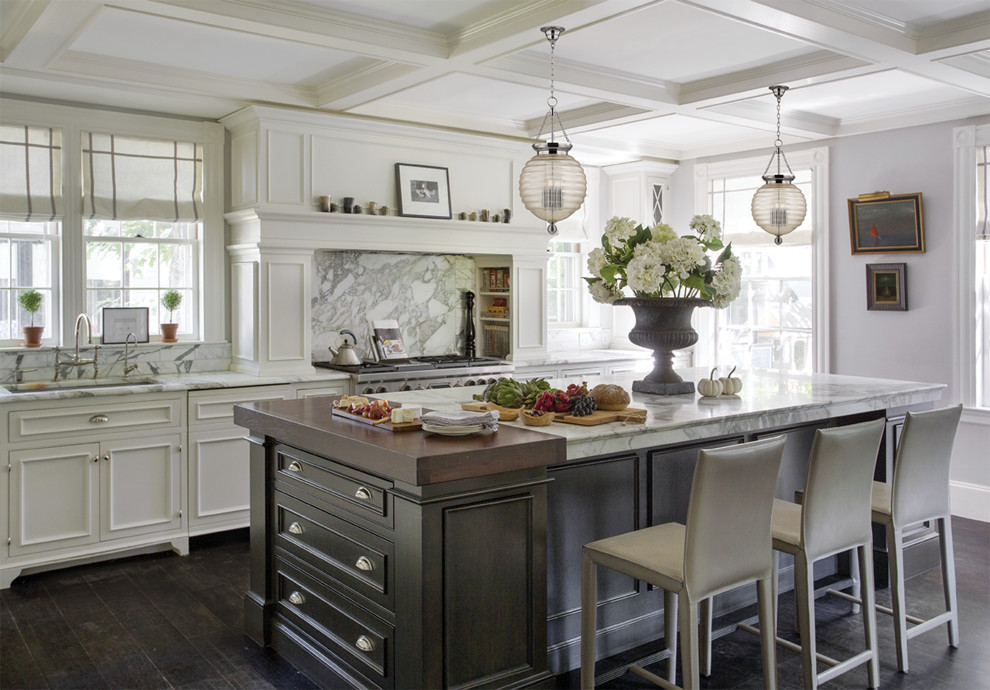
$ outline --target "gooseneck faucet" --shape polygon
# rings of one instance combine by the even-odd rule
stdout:
[[[127,377],[130,372],[138,368],[137,364],[129,365],[129,346],[132,340],[136,349],[137,343],[136,336],[133,332],[129,332],[125,338],[124,357],[124,377]]]
[[[93,357],[89,359],[82,359],[80,353],[80,345],[79,338],[81,331],[80,326],[84,321],[87,329],[88,343],[92,345],[92,324],[90,319],[86,313],[80,313],[76,319],[74,328],[75,352],[71,360],[63,361],[61,350],[57,345],[55,348],[55,370],[54,381],[58,381],[60,374],[60,369],[62,365],[71,366],[83,366],[91,364],[94,366],[93,379],[97,378],[98,374],[98,355],[99,345],[94,346]]]

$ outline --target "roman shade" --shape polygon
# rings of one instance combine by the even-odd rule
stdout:
[[[203,191],[203,149],[201,144],[193,142],[154,140],[107,134],[82,132],[83,217],[87,219],[119,220],[138,219],[174,222],[194,222],[200,220],[204,214]]]
[[[7,220],[41,222],[59,220],[63,212],[62,179],[62,131],[56,128],[5,124],[0,126],[0,217]]]

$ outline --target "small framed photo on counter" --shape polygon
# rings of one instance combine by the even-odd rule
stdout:
[[[396,163],[395,165],[399,215],[424,218],[445,219],[452,219],[448,169],[441,167]]]
[[[133,333],[138,343],[149,343],[149,309],[145,307],[126,307],[122,308],[106,307],[102,309],[103,329],[103,344],[123,344],[129,334]]]
[[[867,310],[897,310],[904,311],[908,309],[907,300],[906,263],[895,263],[891,264],[867,264]]]

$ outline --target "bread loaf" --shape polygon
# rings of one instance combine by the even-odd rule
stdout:
[[[599,384],[592,389],[590,393],[596,404],[598,409],[610,411],[619,411],[625,409],[629,404],[631,399],[627,391],[620,386],[613,384]]]

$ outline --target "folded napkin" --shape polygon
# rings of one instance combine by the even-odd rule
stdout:
[[[422,415],[421,421],[425,424],[441,427],[459,427],[482,426],[496,432],[498,426],[499,412],[495,410],[484,412],[458,411],[447,412],[443,411],[431,411]]]

